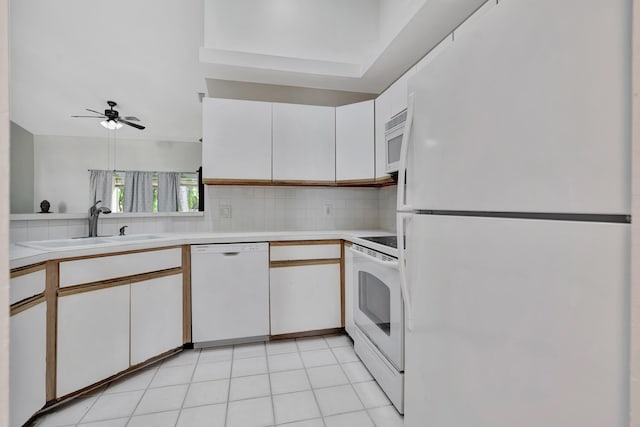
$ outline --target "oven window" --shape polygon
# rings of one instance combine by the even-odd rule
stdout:
[[[359,282],[358,290],[359,310],[363,313],[388,336],[390,336],[390,290],[385,284],[372,274],[360,270],[358,284]]]
[[[387,163],[390,164],[396,163],[400,160],[402,140],[403,135],[401,134],[392,138],[387,141]]]

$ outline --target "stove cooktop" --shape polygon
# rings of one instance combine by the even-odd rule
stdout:
[[[365,240],[380,244],[386,246],[392,247],[397,249],[397,237],[395,236],[376,236],[372,237],[364,237],[361,239]]]

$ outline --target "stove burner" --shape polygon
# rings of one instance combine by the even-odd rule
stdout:
[[[386,246],[392,247],[397,249],[397,237],[395,236],[376,236],[372,237],[364,237],[361,239],[365,240],[380,244]]]

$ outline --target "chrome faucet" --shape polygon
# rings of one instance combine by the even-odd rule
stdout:
[[[89,237],[97,237],[98,233],[97,228],[98,220],[100,213],[108,214],[112,212],[110,209],[106,207],[96,208],[97,204],[101,203],[101,200],[95,202],[93,206],[90,207],[89,212]]]

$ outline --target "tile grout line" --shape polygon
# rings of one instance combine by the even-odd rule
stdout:
[[[193,384],[193,379],[195,375],[195,372],[198,366],[200,357],[201,355],[201,351],[199,348],[197,351],[198,352],[194,366],[190,378],[186,392],[181,405],[178,411],[178,415],[174,424],[174,427],[177,427],[179,421],[182,414],[183,409],[192,384]],[[194,348],[193,351],[196,351]]]
[[[153,376],[147,385],[144,389],[143,392],[138,400],[138,401],[133,410],[129,416],[126,425],[125,423],[125,427],[128,426],[136,411],[140,404],[140,403],[146,394],[150,387],[150,386],[160,370],[161,366],[165,363],[164,359],[161,364],[157,367],[155,372]]]
[[[271,378],[271,371],[269,361],[269,355],[268,353],[266,343],[264,347],[266,358],[267,372],[267,376],[269,384],[269,391],[273,417],[273,425],[277,425],[276,422],[276,416],[275,405],[273,397],[274,397],[273,392]]]
[[[356,395],[356,396],[362,405],[367,416],[374,426],[376,426],[375,420],[372,418],[367,407],[355,388],[353,384],[345,372],[341,362],[338,360],[340,369],[343,373],[349,382],[349,384]],[[331,349],[332,353],[336,359],[338,359],[335,354],[332,347]],[[355,349],[353,349],[354,353],[355,355]]]
[[[75,425],[79,425],[90,410],[91,410],[98,400],[104,393],[104,392],[108,387],[107,385],[101,392],[97,393],[98,395],[96,398],[89,407],[83,414]],[[39,424],[39,422],[35,424]]]
[[[228,377],[229,381],[227,391],[227,398],[225,404],[225,410],[224,427],[228,426],[229,416],[228,418],[229,405],[229,401],[231,386],[234,362],[234,357],[236,349],[234,344],[231,348],[232,349],[231,354],[231,360],[229,373]]]
[[[297,349],[298,347],[298,352],[299,356],[303,363],[303,365],[304,371],[308,381],[311,388],[312,395],[314,396],[314,400],[318,408],[318,410],[320,414],[320,418],[324,427],[326,427],[326,424],[322,410],[319,404],[319,402],[311,381],[307,368],[304,364],[304,360],[302,359],[300,345],[299,347],[298,342],[297,338],[295,342]],[[325,339],[321,337],[324,343],[328,345],[328,344]]]

